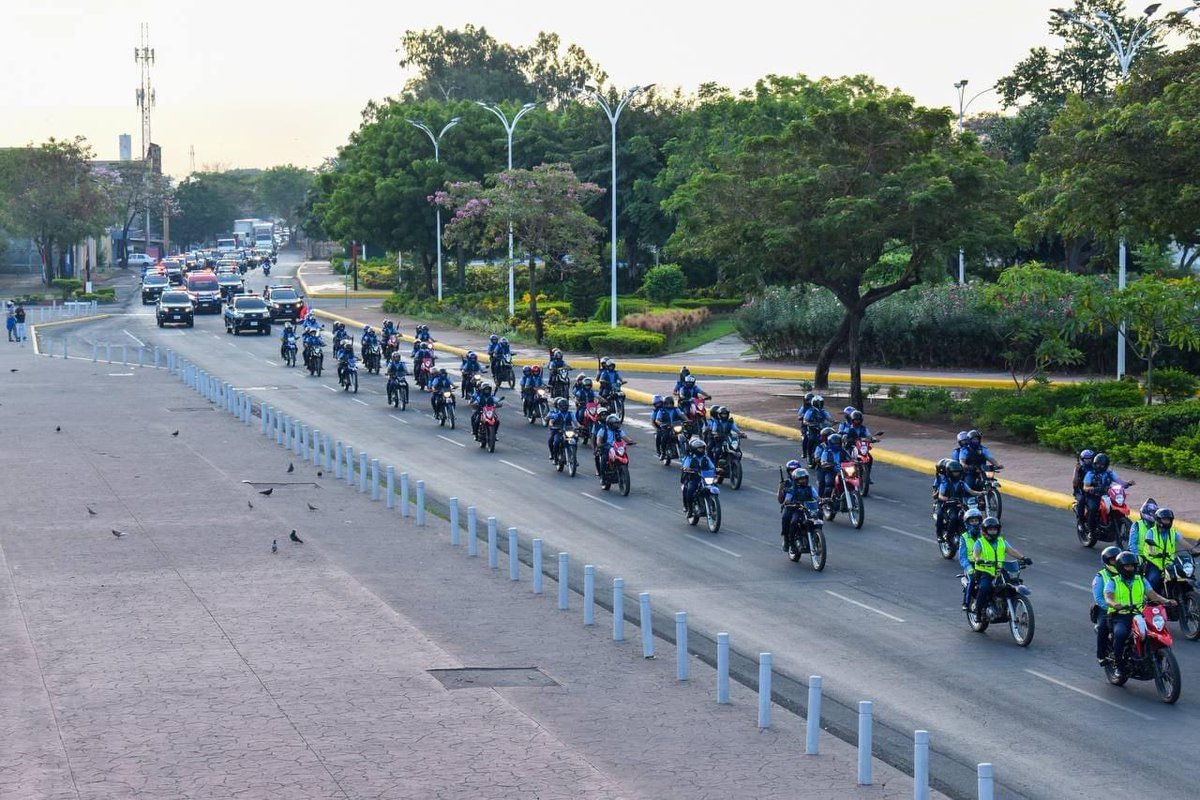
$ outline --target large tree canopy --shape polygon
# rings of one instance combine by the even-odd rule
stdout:
[[[854,403],[861,403],[858,327],[869,305],[916,284],[928,274],[939,272],[966,230],[1001,233],[1005,227],[996,194],[1004,187],[1004,164],[983,155],[973,137],[953,138],[949,110],[918,107],[910,97],[881,87],[863,76],[805,83],[803,111],[788,121],[781,132],[748,139],[740,152],[712,155],[712,166],[698,172],[676,189],[667,205],[681,217],[671,247],[723,259],[742,282],[810,282],[830,289],[845,309],[842,325],[824,349],[817,365],[817,386],[826,387],[831,360],[842,343],[848,344]]]

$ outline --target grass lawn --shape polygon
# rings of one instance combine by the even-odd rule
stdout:
[[[670,343],[666,351],[668,353],[677,353],[687,351],[725,336],[736,332],[736,327],[732,314],[711,319],[694,332],[682,335],[678,337]]]

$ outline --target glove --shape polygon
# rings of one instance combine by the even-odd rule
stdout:
[[[1026,557],[1022,559],[1021,563],[1026,566],[1031,566],[1033,562],[1031,558]]]

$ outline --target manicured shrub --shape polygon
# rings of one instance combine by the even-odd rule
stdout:
[[[685,309],[698,308],[707,308],[712,314],[721,314],[735,312],[745,304],[745,300],[741,298],[684,298],[675,300],[671,303],[672,307]]]
[[[938,387],[933,388],[911,387],[905,393],[903,397],[890,398],[883,403],[882,411],[884,415],[916,420],[924,420],[943,419],[952,415],[957,408],[958,403],[947,389]]]
[[[650,310],[650,302],[639,298],[625,297],[618,296],[617,311],[618,320],[627,315],[637,313],[644,313]],[[611,301],[609,297],[604,297],[598,300],[596,310],[592,315],[591,319],[598,322],[609,322],[611,318]]]
[[[1200,382],[1195,376],[1181,369],[1173,368],[1163,368],[1154,371],[1152,383],[1154,396],[1158,397],[1164,402],[1169,402],[1189,399],[1195,396],[1197,387]]]
[[[686,287],[686,279],[682,268],[675,264],[660,264],[647,271],[642,281],[642,291],[646,298],[652,302],[661,305],[670,305],[673,300],[682,295]]]
[[[616,328],[603,335],[594,336],[589,339],[589,346],[592,352],[598,354],[621,354],[654,355],[660,354],[665,348],[666,339],[663,335],[638,329]]]

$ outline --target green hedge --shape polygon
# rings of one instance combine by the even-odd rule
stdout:
[[[738,298],[686,298],[673,301],[670,307],[682,309],[708,308],[712,314],[721,314],[732,313],[741,307],[745,301]]]
[[[660,353],[665,349],[665,338],[660,334],[626,327],[611,328],[608,323],[589,322],[548,328],[545,333],[545,344],[549,347],[557,347],[567,351],[580,352],[634,354],[652,355]]]
[[[619,319],[627,315],[635,313],[645,313],[652,308],[651,303],[644,299],[619,297],[617,303],[618,312],[616,317]],[[611,318],[611,298],[605,297],[599,301],[597,308],[591,319],[598,322],[609,322]]]

